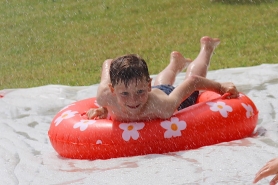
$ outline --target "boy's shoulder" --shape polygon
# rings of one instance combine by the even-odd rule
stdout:
[[[169,96],[166,94],[161,90],[157,88],[153,88],[149,93],[149,100],[153,102],[154,100],[157,105],[158,102],[162,102]]]
[[[166,95],[163,91],[157,88],[152,88],[150,92],[152,94],[160,96],[161,95]]]
[[[102,106],[105,106],[109,104],[110,101],[110,104],[112,100],[113,102],[114,97],[109,89],[110,88],[104,88],[100,90],[98,90],[97,97],[96,96],[98,104]]]

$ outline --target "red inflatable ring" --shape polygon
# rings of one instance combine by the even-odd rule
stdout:
[[[166,120],[158,119],[150,121],[134,122],[124,123],[107,119],[89,120],[86,116],[85,112],[93,107],[98,107],[94,98],[78,101],[62,109],[54,118],[50,126],[48,134],[52,145],[59,155],[67,158],[82,159],[105,159],[150,154],[157,154],[198,148],[204,146],[235,140],[250,136],[254,130],[258,119],[258,110],[252,101],[245,95],[241,93],[238,99],[229,99],[212,92],[207,91],[200,94],[197,104],[177,112],[170,118]]]

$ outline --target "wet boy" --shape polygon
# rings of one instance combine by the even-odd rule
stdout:
[[[175,111],[182,109],[194,104],[198,96],[199,90],[210,90],[221,94],[230,93],[229,99],[238,97],[238,92],[234,84],[230,82],[220,83],[207,79],[206,76],[211,57],[216,46],[220,43],[219,39],[205,36],[200,39],[201,47],[200,51],[197,57],[194,61],[185,58],[178,52],[172,52],[170,58],[170,62],[166,68],[156,76],[153,88],[151,85],[152,80],[149,75],[148,69],[145,61],[137,55],[127,55],[119,57],[113,60],[109,59],[103,63],[101,81],[98,88],[97,95],[97,102],[101,107],[97,109],[90,109],[87,113],[88,119],[99,118],[105,118],[109,112],[111,119],[125,122],[134,121],[147,120],[157,118],[167,119],[172,116]],[[187,67],[185,78],[181,84],[175,88],[172,86],[175,81],[176,75]]]

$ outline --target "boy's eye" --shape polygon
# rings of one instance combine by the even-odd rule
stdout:
[[[128,92],[122,92],[121,95],[123,96],[127,96],[128,94]]]
[[[141,94],[144,93],[144,90],[139,90],[138,89],[137,94]]]

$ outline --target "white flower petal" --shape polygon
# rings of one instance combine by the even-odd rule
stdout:
[[[227,105],[226,104],[225,109],[226,111],[231,112],[233,111],[232,107],[231,107]]]
[[[129,141],[131,136],[130,137],[130,133],[126,131],[123,131],[122,136],[122,137],[125,141]]]
[[[245,108],[246,112],[246,117],[249,118],[254,114],[254,112],[252,106],[248,104],[249,105],[247,105],[243,103],[240,104]]]
[[[139,137],[139,132],[134,130],[134,131],[131,132],[131,137],[135,140],[137,140]]]
[[[102,144],[102,141],[101,140],[97,140],[96,143],[97,144]]]
[[[217,105],[219,105],[223,107],[227,106],[226,105],[226,103],[221,101],[217,101]]]
[[[82,124],[80,127],[80,131],[83,131],[87,129],[88,125],[89,124]]]
[[[186,122],[184,121],[180,121],[176,123],[178,127],[178,130],[184,130],[186,127]]]
[[[246,104],[242,103],[240,104],[247,110],[248,110],[248,106]]]
[[[138,130],[142,130],[140,129],[144,128],[145,124],[142,122],[138,123],[133,124],[137,131]]]
[[[211,106],[213,107],[210,107],[210,110],[215,112],[219,111],[219,108],[215,106]]]
[[[174,123],[178,123],[179,121],[180,120],[176,117],[171,117],[171,122]]]
[[[164,137],[167,138],[171,138],[172,137],[172,133],[171,130],[166,130],[164,134]]]
[[[228,117],[228,114],[226,110],[221,110],[219,111],[222,116],[226,118]]]
[[[81,127],[82,123],[83,122],[78,122],[74,124],[73,128],[75,129]]]
[[[57,126],[62,122],[60,121],[64,120],[60,117],[58,117],[54,122],[56,127]]]
[[[171,122],[169,121],[163,121],[162,120],[161,125],[164,129],[169,129],[171,124]]]
[[[179,130],[175,131],[171,134],[173,134],[173,137],[181,136],[181,132],[182,131]]]
[[[121,123],[119,126],[122,130],[126,130],[129,124],[125,123]]]

